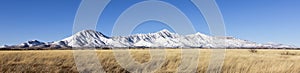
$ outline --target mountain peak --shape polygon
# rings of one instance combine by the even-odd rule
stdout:
[[[167,38],[167,37],[174,38],[175,36],[175,34],[166,29],[164,29],[154,34],[157,34],[162,37]]]
[[[83,30],[79,32],[74,35],[85,36],[91,36],[100,37],[98,36],[109,38],[103,34],[102,33],[95,30]]]
[[[170,35],[173,33],[169,31],[170,30],[164,29],[155,33],[160,34]]]
[[[171,33],[169,30],[165,29],[162,30],[158,32],[170,33]]]
[[[204,36],[202,35],[208,36],[202,33],[198,32],[196,33],[195,34],[195,35],[199,35]]]
[[[83,30],[81,31],[77,32],[79,33],[97,33],[97,31],[95,30]]]
[[[100,32],[93,30],[83,30],[79,32],[78,32],[75,34],[69,37],[62,40],[61,41],[63,42],[59,42],[62,44],[66,44],[66,46],[79,47],[93,47],[94,45],[101,46],[105,45],[105,41],[106,42],[109,40],[106,40],[110,38],[104,35]],[[59,43],[55,43],[58,44],[59,44]]]

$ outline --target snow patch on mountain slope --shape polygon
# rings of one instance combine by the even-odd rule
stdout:
[[[136,46],[140,46],[151,47],[153,44],[149,42],[143,41],[145,40],[141,40],[134,44]]]

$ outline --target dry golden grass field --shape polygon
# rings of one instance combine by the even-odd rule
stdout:
[[[226,55],[224,63],[222,70],[223,73],[300,73],[300,51],[296,50],[257,50],[257,52],[251,52],[246,49],[226,49]],[[78,73],[76,65],[74,61],[73,52],[70,50],[40,50],[36,51],[32,50],[33,51],[0,51],[0,73]],[[99,61],[102,65],[104,70],[109,73],[123,73],[127,71],[120,66],[115,60],[113,52],[110,50],[97,50]],[[165,62],[160,69],[155,72],[160,73],[169,73],[176,72],[177,68],[180,63],[181,54],[179,49],[168,49],[166,58]],[[201,73],[205,73],[209,63],[210,55],[211,50],[207,49],[201,49],[200,52],[199,64],[198,67],[197,72]],[[141,63],[144,63],[150,60],[149,50],[139,50],[135,49],[130,51],[135,60]]]

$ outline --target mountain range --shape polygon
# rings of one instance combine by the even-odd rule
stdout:
[[[127,47],[135,48],[142,47],[147,48],[145,47],[152,48],[297,48],[296,46],[280,44],[271,43],[263,44],[231,37],[223,36],[211,36],[200,33],[199,32],[194,34],[186,35],[180,35],[176,33],[173,33],[165,29],[155,33],[141,34],[137,34],[126,36],[117,36],[109,37],[99,32],[92,30],[85,30],[78,32],[75,34],[59,41],[50,42],[44,43],[46,42],[41,42],[37,40],[33,40],[17,45],[10,45],[12,46],[5,45],[1,47],[4,48],[57,48],[55,49],[62,48],[95,48],[93,47],[100,48],[129,48]]]

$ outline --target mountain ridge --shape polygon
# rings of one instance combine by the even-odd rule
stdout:
[[[146,47],[184,47],[189,48],[189,47],[210,48],[256,48],[260,47],[273,48],[295,48],[295,46],[285,45],[281,44],[281,45],[276,44],[276,45],[269,44],[265,45],[266,44],[261,44],[246,40],[238,39],[237,38],[224,36],[223,38],[221,37],[215,37],[206,35],[199,32],[198,32],[194,34],[184,35],[180,35],[176,33],[173,33],[165,29],[162,30],[154,33],[142,34],[136,34],[125,36],[108,37],[99,32],[92,30],[84,30],[70,37],[68,37],[73,39],[64,40],[69,46],[76,47],[137,47],[141,46]],[[72,37],[75,35],[75,36],[79,34],[80,33],[88,33],[97,34],[100,36],[95,36],[81,35],[81,37]],[[216,41],[219,40],[217,41],[223,40],[226,44],[222,43],[214,42]],[[85,40],[80,40],[80,39],[84,39]]]
[[[221,37],[217,37],[211,36],[198,32],[194,34],[184,35],[180,35],[176,33],[173,33],[165,29],[155,33],[141,34],[137,34],[125,36],[115,36],[109,37],[105,35],[100,32],[92,30],[83,30],[74,34],[71,36],[66,38],[59,41],[51,42],[46,43],[35,40],[26,42],[19,45],[7,46],[3,46],[6,47],[29,48],[32,47],[49,48],[71,48],[69,47],[77,48],[90,47],[88,48],[97,47],[107,47],[111,48],[122,47],[124,48],[129,47],[153,47],[151,48],[159,47],[164,48],[162,47],[175,48],[297,48],[297,47],[289,45],[279,44],[272,44],[270,43],[266,44],[262,44],[246,40],[244,40],[232,37],[225,36]]]

